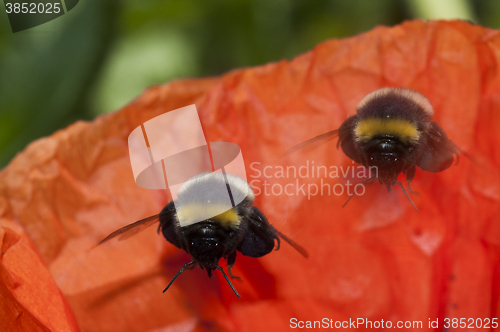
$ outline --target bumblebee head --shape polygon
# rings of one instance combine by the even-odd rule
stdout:
[[[195,261],[196,260],[200,266],[211,267],[216,267],[219,261],[224,254],[224,246],[220,243],[219,239],[211,238],[204,238],[200,239],[196,239],[192,241],[188,244],[188,251]]]
[[[409,146],[404,144],[396,137],[389,135],[381,135],[373,138],[368,142],[361,145],[368,160],[367,161],[368,166],[387,167],[396,164],[403,163],[404,159],[403,157],[406,156]]]
[[[402,143],[398,138],[391,135],[382,135],[374,137],[368,142],[359,145],[363,152],[363,163],[368,167],[376,167],[377,171],[377,177],[381,182],[386,183],[394,184],[397,179],[398,174],[404,170],[407,161],[413,150],[413,146]]]
[[[205,268],[209,271],[215,269],[218,265],[218,263],[225,253],[224,237],[220,230],[221,230],[220,226],[216,223],[210,221],[206,221],[195,225],[198,229],[187,236],[186,247],[187,251],[198,264],[201,268]]]

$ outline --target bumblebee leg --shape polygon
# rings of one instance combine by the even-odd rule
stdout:
[[[397,183],[401,188],[407,198],[413,207],[417,212],[418,214],[419,212],[419,211],[413,202],[400,181],[396,181],[396,185]]]
[[[232,279],[236,279],[237,280],[242,281],[242,279],[240,277],[236,276],[233,275],[231,270],[232,266],[228,266],[228,271],[229,275]]]
[[[228,283],[235,294],[238,298],[242,298],[240,296],[233,285],[230,281],[228,277],[226,275],[223,270],[220,266],[217,266],[216,268],[221,271],[221,272]]]
[[[163,293],[165,293],[176,279],[184,270],[186,268],[190,266],[191,265],[195,265],[196,261],[191,261],[193,262],[186,263],[171,280],[164,290],[163,289]]]
[[[276,238],[276,244],[277,242],[276,247],[275,249],[276,251],[280,249],[280,240],[279,236]],[[277,230],[278,235],[281,235],[278,231]]]
[[[234,266],[236,258],[237,252],[235,251],[229,255],[227,259],[228,272],[229,276],[233,279],[237,279],[237,280],[241,281],[241,278],[232,274],[231,268]]]
[[[346,202],[342,205],[342,208],[345,207],[356,193],[359,187],[362,186],[363,186],[364,183],[368,182],[373,179],[376,178],[376,175],[373,175],[373,176],[369,178],[365,178],[360,184],[355,185],[354,190],[354,191],[349,197]]]
[[[411,185],[410,184],[412,181],[415,175],[416,170],[415,166],[413,166],[406,172],[406,176],[408,191],[412,194],[420,195],[420,193],[411,189]]]
[[[411,194],[419,195],[420,197],[420,193],[416,191],[413,190],[410,185],[411,181],[407,181],[407,186],[410,193]]]
[[[186,270],[193,270],[196,266],[196,264],[192,264],[194,265],[189,265],[189,266],[184,269]]]

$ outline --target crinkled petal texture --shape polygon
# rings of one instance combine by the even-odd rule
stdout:
[[[122,110],[89,123],[79,122],[31,145],[0,173],[0,232],[2,243],[0,297],[0,322],[11,331],[96,331],[287,330],[297,322],[331,319],[333,323],[361,318],[375,322],[422,321],[420,331],[429,329],[429,320],[450,318],[484,318],[500,316],[500,107],[500,32],[463,22],[430,22],[412,21],[392,28],[382,27],[349,39],[327,41],[295,59],[231,72],[219,78],[181,81],[152,88]],[[126,241],[114,241],[95,247],[98,241],[117,228],[159,212],[170,198],[165,191],[141,189],[134,183],[127,148],[127,135],[143,122],[165,112],[196,103],[207,141],[235,142],[242,148],[248,177],[257,194],[256,203],[275,227],[302,245],[311,253],[307,260],[284,242],[279,250],[257,260],[239,255],[233,273],[243,279],[233,282],[243,298],[237,299],[219,272],[210,279],[198,268],[184,272],[164,295],[161,291],[189,256],[158,235],[153,227]],[[279,158],[286,150],[304,140],[339,127],[366,94],[385,85],[411,88],[427,95],[435,109],[434,119],[458,146],[473,156],[436,175],[418,170],[412,188],[421,194],[411,196],[421,211],[417,214],[397,187],[389,193],[380,183],[367,186],[363,195],[356,196],[345,208],[341,208],[348,195],[340,189],[356,174],[341,174],[341,170],[359,169],[331,142],[305,154],[297,153]],[[305,174],[313,166],[337,167],[340,174]],[[302,174],[285,173],[302,167]]]

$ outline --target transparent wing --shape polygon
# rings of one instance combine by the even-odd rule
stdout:
[[[281,157],[291,154],[299,150],[303,150],[305,153],[309,152],[330,141],[338,136],[338,129],[331,131],[320,135],[305,141],[293,147],[284,153]]]
[[[135,235],[156,223],[159,222],[159,214],[143,219],[123,227],[115,231],[102,240],[97,244],[99,245],[116,237],[118,237],[118,240],[121,241],[129,238]]]
[[[427,148],[416,164],[417,166],[426,171],[435,173],[436,172],[440,172],[448,168],[452,165],[454,160],[458,164],[459,156],[465,152],[456,146],[447,136],[441,127],[436,122],[431,122],[427,134]]]
[[[301,246],[294,241],[292,240],[282,233],[278,231],[277,232],[279,236],[279,237],[289,244],[300,253],[303,257],[308,258],[309,256],[308,252]]]

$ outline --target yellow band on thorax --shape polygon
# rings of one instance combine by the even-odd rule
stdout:
[[[238,214],[235,209],[217,204],[213,204],[190,203],[191,204],[182,205],[177,211],[177,216],[180,226],[183,227],[202,221],[210,219],[216,221],[225,227],[235,227],[239,225],[240,219]]]
[[[393,135],[405,143],[416,143],[420,137],[420,132],[416,126],[409,120],[402,118],[386,118],[372,117],[361,120],[357,125],[354,130],[357,141],[366,142],[378,135]]]

